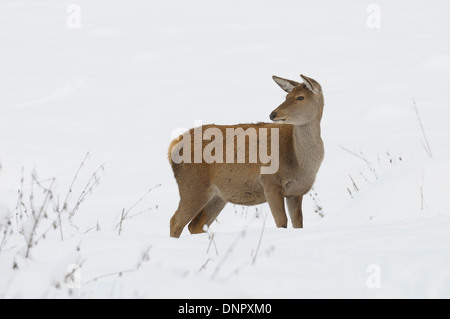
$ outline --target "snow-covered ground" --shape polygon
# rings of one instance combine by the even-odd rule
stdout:
[[[349,297],[450,297],[450,133],[449,120],[450,82],[450,1],[376,1],[375,12],[369,1],[179,1],[75,1],[30,1],[2,0],[0,8],[0,297],[147,297],[151,298],[250,297],[278,298]],[[313,192],[304,201],[305,229],[276,229],[267,204],[250,208],[228,205],[206,234],[191,236],[186,229],[180,239],[169,238],[169,220],[178,205],[178,190],[166,157],[173,130],[192,127],[195,120],[225,124],[266,121],[271,111],[283,101],[285,95],[271,79],[273,74],[299,81],[299,73],[315,78],[324,87],[325,107],[322,129],[326,155]],[[428,156],[421,141],[425,140],[411,99],[415,100],[434,158]],[[48,203],[35,230],[30,207],[39,215],[42,203]],[[370,28],[373,16],[380,9],[380,28]],[[80,14],[80,28],[68,28],[77,24],[77,8]],[[321,205],[325,218],[313,212]],[[120,226],[122,212],[127,215]]]

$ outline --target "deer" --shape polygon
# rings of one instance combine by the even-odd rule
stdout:
[[[285,206],[285,199],[293,228],[303,228],[302,200],[315,183],[316,177],[324,157],[324,146],[321,136],[320,124],[324,106],[324,99],[321,85],[315,80],[301,74],[302,83],[275,76],[271,77],[287,94],[284,102],[270,113],[271,123],[264,123],[229,125],[203,125],[199,129],[203,132],[208,129],[220,130],[225,137],[227,130],[240,128],[246,132],[250,129],[274,129],[278,131],[278,150],[273,146],[273,135],[269,136],[271,153],[278,151],[278,169],[270,174],[262,174],[262,168],[268,166],[260,160],[249,162],[212,162],[208,161],[186,162],[174,161],[174,157],[180,154],[180,147],[177,147],[183,139],[194,134],[195,128],[173,140],[169,147],[169,159],[178,187],[180,198],[178,208],[170,220],[170,236],[178,238],[187,224],[191,234],[204,233],[216,219],[227,203],[249,206],[261,204],[267,202],[269,206],[277,228],[287,228],[288,221]],[[205,140],[199,141],[191,141],[191,146],[183,150],[183,155],[192,158],[195,148],[205,149],[207,144]],[[249,137],[245,142],[245,154],[248,159],[251,146]],[[261,144],[261,132],[255,143]],[[234,145],[234,152],[239,148]],[[239,138],[237,133],[235,140]]]

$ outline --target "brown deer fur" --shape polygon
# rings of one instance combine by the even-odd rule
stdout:
[[[225,145],[226,128],[255,128],[258,133],[260,128],[268,128],[268,151],[270,155],[270,128],[279,128],[279,170],[273,174],[261,174],[260,169],[264,165],[258,159],[257,163],[225,163],[225,150],[224,154],[224,163],[174,163],[172,158],[174,146],[182,140],[182,136],[172,142],[169,148],[169,159],[179,188],[180,200],[178,208],[170,221],[170,236],[179,237],[187,223],[192,234],[204,232],[204,225],[209,226],[217,217],[227,203],[243,205],[254,205],[268,202],[277,227],[287,227],[287,219],[284,200],[285,197],[293,228],[303,228],[302,203],[302,196],[311,189],[324,156],[324,148],[320,133],[320,122],[322,117],[324,102],[321,86],[313,79],[300,75],[305,83],[301,83],[273,76],[274,81],[288,93],[284,102],[273,111],[270,117],[275,123],[242,124],[229,126],[209,125],[202,126],[203,133],[207,128],[215,127],[222,131]],[[194,150],[194,142],[191,138],[192,159]],[[246,147],[246,160],[249,155],[249,147]],[[204,148],[210,141],[203,141]],[[193,136],[194,128],[188,132]]]

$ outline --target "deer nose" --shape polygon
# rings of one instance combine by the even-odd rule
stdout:
[[[272,112],[270,115],[270,120],[274,120],[276,118],[277,114],[277,112]]]

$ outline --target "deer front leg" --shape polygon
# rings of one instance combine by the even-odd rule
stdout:
[[[284,197],[281,191],[278,187],[271,187],[267,185],[263,185],[264,189],[265,197],[268,203],[275,221],[277,228],[287,228],[287,218],[284,201]]]
[[[302,200],[303,196],[291,196],[286,198],[287,205],[292,224],[294,228],[303,228],[303,223],[302,204]]]

